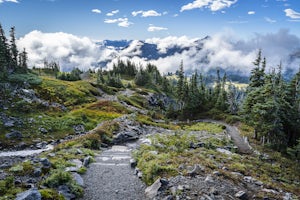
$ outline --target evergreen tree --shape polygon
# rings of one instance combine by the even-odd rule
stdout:
[[[178,78],[176,90],[177,98],[180,105],[180,109],[184,108],[183,107],[184,95],[184,74],[183,61],[181,61],[180,67],[177,73]]]
[[[0,68],[1,72],[2,72],[6,73],[9,63],[10,58],[8,46],[4,31],[0,23]]]
[[[10,67],[13,71],[14,70],[17,68],[18,64],[18,52],[16,44],[15,31],[15,27],[12,27],[10,30],[10,52],[11,60]]]

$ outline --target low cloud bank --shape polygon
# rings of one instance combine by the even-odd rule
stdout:
[[[252,38],[245,40],[240,38],[231,31],[226,31],[203,39],[195,38],[189,38],[185,36],[179,37],[154,38],[143,41],[134,40],[127,48],[122,50],[100,47],[88,38],[85,37],[81,38],[73,35],[60,32],[58,33],[43,33],[39,31],[33,31],[18,40],[18,46],[27,49],[30,66],[35,66],[42,67],[44,59],[58,61],[65,72],[75,67],[78,67],[84,70],[97,67],[97,63],[103,61],[108,61],[107,68],[112,67],[113,63],[120,59],[124,60],[129,59],[142,66],[149,62],[156,64],[161,72],[176,71],[183,59],[185,69],[188,70],[208,71],[209,69],[218,67],[248,75],[253,67],[253,62],[257,55],[258,49],[262,49],[264,55],[267,59],[268,70],[277,66],[282,63],[284,69],[291,68],[295,70],[299,70],[300,52],[300,38],[292,34],[287,30],[281,29],[277,33],[261,34],[254,34]],[[157,45],[157,52],[164,55],[170,48],[183,49],[178,53],[174,53],[154,60],[141,58],[143,42]]]

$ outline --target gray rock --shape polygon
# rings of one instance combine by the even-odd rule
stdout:
[[[195,143],[191,142],[190,144],[190,148],[193,149],[195,149],[200,148],[205,146],[205,143],[201,142]]]
[[[232,155],[232,152],[229,151],[225,149],[220,148],[216,148],[217,151],[221,153],[227,154],[228,155]]]
[[[52,164],[51,163],[47,158],[40,158],[40,163],[42,164],[42,168],[46,169],[50,168]]]
[[[83,166],[83,163],[78,159],[74,159],[70,161],[71,163],[75,165],[75,167],[79,168]],[[89,159],[90,159],[90,158],[89,157]]]
[[[85,186],[83,178],[77,173],[72,173],[73,178],[78,185],[84,187]]]
[[[136,160],[134,159],[130,159],[130,166],[133,168],[135,168],[137,164]]]
[[[214,170],[213,175],[220,176],[221,175],[219,171],[215,171]]]
[[[129,141],[135,140],[139,138],[138,134],[134,132],[129,132],[126,131],[118,133],[116,136],[114,136],[112,143],[114,144],[118,144],[123,143]]]
[[[21,134],[21,132],[14,130],[10,131],[12,132],[6,134],[5,137],[8,139],[20,139],[24,136]]]
[[[235,197],[239,199],[246,200],[248,199],[247,194],[247,193],[243,191],[240,191],[236,193],[235,196]]]
[[[152,199],[157,196],[159,190],[162,186],[162,184],[160,180],[160,178],[158,179],[150,186],[145,189],[145,193],[148,198]]]
[[[92,157],[90,156],[86,156],[88,157],[85,157],[83,161],[83,165],[84,167],[88,167],[88,166],[91,162],[92,161]]]
[[[169,195],[167,196],[162,200],[174,200],[174,197],[171,195]]]
[[[292,199],[292,194],[290,193],[285,193],[284,197],[283,195],[283,200],[292,200],[293,198]]]
[[[214,183],[213,177],[210,175],[209,175],[205,178],[205,182]]]
[[[42,142],[38,143],[34,146],[36,146],[36,148],[41,149],[47,148],[46,147],[48,143],[45,141]]]
[[[188,175],[193,177],[197,175],[202,174],[205,170],[206,169],[202,166],[198,164],[197,164],[193,166],[195,167],[194,168],[188,171],[187,172]]]
[[[83,153],[80,149],[76,149],[76,154],[83,154]]]
[[[7,120],[9,121],[6,121],[3,123],[4,127],[9,128],[16,126],[14,125],[15,123],[15,121],[11,120]]]
[[[65,185],[62,185],[58,187],[58,191],[60,195],[61,194],[64,196],[65,200],[69,200],[74,199],[77,197],[73,194],[72,194],[69,187]]]
[[[45,129],[46,128],[41,127],[38,129],[42,134],[45,134],[49,132]]]
[[[73,126],[73,127],[75,134],[81,134],[85,133],[85,129],[84,125],[81,124],[77,125]]]
[[[38,177],[41,176],[42,172],[43,171],[39,168],[35,168],[33,174],[34,177]]]
[[[24,192],[17,194],[16,200],[41,200],[42,197],[39,191],[37,190],[39,189],[34,188],[29,190],[28,190]]]

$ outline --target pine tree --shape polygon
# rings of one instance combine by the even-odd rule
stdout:
[[[0,23],[0,68],[1,72],[6,73],[9,63],[9,59],[10,59],[8,46],[4,31]]]
[[[178,78],[176,90],[177,98],[178,102],[180,105],[180,109],[184,108],[183,107],[184,95],[184,74],[183,61],[181,61],[180,67],[178,71]]]
[[[17,68],[18,64],[18,52],[16,44],[15,31],[15,27],[12,27],[10,31],[10,52],[11,60],[10,67],[13,71],[14,70]]]

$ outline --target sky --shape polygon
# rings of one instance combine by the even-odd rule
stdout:
[[[300,5],[299,0],[153,0],[149,1],[143,0],[0,0],[0,21],[7,34],[11,26],[16,26],[16,37],[21,37],[35,30],[47,33],[63,32],[75,35],[81,37],[87,37],[93,40],[114,39],[144,39],[156,37],[162,38],[172,36],[203,37],[227,30],[231,30],[243,38],[249,38],[256,34],[261,34],[274,33],[282,29],[287,29],[291,33],[300,37]]]

